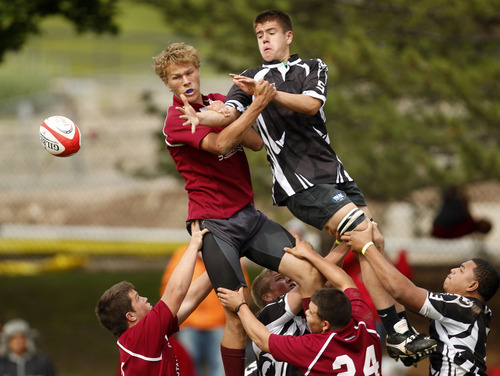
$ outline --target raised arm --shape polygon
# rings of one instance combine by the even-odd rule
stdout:
[[[294,94],[282,91],[277,91],[277,95],[273,98],[273,102],[290,110],[296,112],[311,116],[314,116],[320,109],[323,104],[321,100],[305,94]],[[248,94],[253,95],[256,83],[256,81],[249,77],[231,74],[234,84],[239,87]]]
[[[341,238],[351,246],[353,251],[360,253],[360,257],[366,257],[377,276],[380,282],[387,292],[397,301],[412,310],[418,312],[424,304],[427,296],[427,290],[417,286],[394,267],[379,251],[373,244],[373,225],[370,223],[367,229],[363,231],[354,231],[345,233]]]
[[[212,291],[213,287],[208,276],[206,270],[202,275],[192,282],[190,286],[186,296],[182,303],[180,308],[177,314],[178,320],[179,325],[183,323],[187,318],[199,305],[208,295]]]
[[[262,111],[276,94],[276,89],[266,81],[262,80],[256,83],[255,92],[255,96],[253,101],[247,110],[236,120],[225,128],[219,133],[211,132],[202,141],[201,148],[206,151],[224,155],[230,151],[244,140],[248,142],[250,138],[244,139],[248,135],[253,137],[258,136],[255,132],[252,127],[258,117]],[[259,135],[260,143],[260,148],[253,142],[251,149],[259,151],[262,147],[263,143]]]
[[[203,236],[209,230],[205,229],[200,231],[198,220],[191,224],[191,230],[192,234],[190,243],[172,274],[161,298],[169,308],[175,317],[178,313],[179,309],[188,291],[192,279],[198,251],[200,250],[203,243]]]
[[[269,353],[269,341],[270,333],[266,326],[259,321],[254,315],[245,301],[243,293],[243,288],[241,288],[237,291],[223,288],[218,288],[218,296],[223,306],[230,310],[235,311],[236,307],[238,309],[236,313],[238,316],[247,334],[254,343],[262,350]]]
[[[198,125],[209,126],[213,127],[226,126],[230,124],[238,118],[239,112],[233,108],[225,106],[225,110],[213,110],[198,112],[197,113],[182,93],[179,98],[183,101],[183,107],[175,107],[182,115],[178,116],[185,121],[182,125],[187,126],[191,126],[192,133],[194,133]]]
[[[322,256],[315,252],[311,244],[301,240],[297,240],[294,248],[285,247],[285,251],[295,256],[296,257],[308,260],[313,266],[317,268],[324,277],[335,287],[343,291],[344,290],[351,287],[356,288],[355,284],[349,275],[337,265],[324,259]]]

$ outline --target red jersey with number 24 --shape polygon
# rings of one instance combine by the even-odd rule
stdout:
[[[318,334],[308,334],[296,337],[292,336],[283,336],[271,334],[269,341],[270,352],[276,360],[288,362],[301,370],[304,375],[308,375],[381,376],[381,367],[382,357],[381,342],[376,330],[375,321],[368,305],[364,300],[358,289],[350,288],[344,291],[351,301],[352,309],[352,316],[348,325],[342,329]]]

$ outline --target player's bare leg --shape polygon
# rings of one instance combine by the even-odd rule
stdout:
[[[303,297],[310,297],[314,291],[323,287],[326,281],[325,279],[312,264],[305,260],[299,259],[292,255],[285,252],[279,266],[279,272],[296,282],[301,288],[301,293]]]

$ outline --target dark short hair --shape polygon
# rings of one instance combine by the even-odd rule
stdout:
[[[101,297],[98,301],[95,310],[98,320],[102,326],[112,332],[117,339],[120,335],[128,329],[128,322],[126,318],[127,311],[128,312],[134,311],[129,293],[130,291],[135,289],[134,285],[126,281],[122,281],[114,285],[103,293]]]
[[[330,324],[333,330],[337,330],[346,326],[350,321],[352,313],[352,308],[350,300],[344,292],[335,288],[322,288],[315,291],[311,297],[311,301],[318,306],[317,316],[322,320],[327,320]]]
[[[498,289],[500,285],[500,275],[498,270],[489,262],[483,259],[479,258],[473,258],[472,260],[476,265],[473,271],[476,279],[479,284],[478,292],[484,299],[486,301],[490,300],[494,296]]]
[[[292,31],[292,22],[290,16],[284,12],[277,10],[266,10],[257,15],[254,21],[253,26],[255,30],[255,25],[264,23],[268,21],[272,21],[277,20],[280,25],[284,31]]]

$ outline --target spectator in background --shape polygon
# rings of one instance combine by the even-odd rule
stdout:
[[[51,361],[47,356],[36,349],[35,341],[36,331],[30,328],[29,324],[25,321],[21,319],[14,319],[9,321],[5,324],[1,335],[4,352],[0,358],[0,375],[5,376],[28,376],[32,375],[43,376],[52,376],[56,374],[55,369]]]
[[[221,304],[214,290],[212,290],[209,294],[188,318],[184,322],[180,327],[180,331],[175,336],[180,344],[185,348],[193,361],[196,371],[197,376],[201,376],[205,374],[209,376],[219,376],[224,374],[224,370],[219,346],[222,340],[225,324],[225,315]],[[169,261],[164,271],[161,282],[160,291],[161,296],[172,273],[187,247],[187,245],[178,248]],[[193,280],[202,275],[206,270],[200,252],[194,268]],[[243,266],[242,267],[247,283],[249,283],[249,278]]]
[[[474,233],[486,234],[489,233],[492,227],[491,222],[485,219],[477,219],[472,216],[470,212],[468,199],[464,191],[458,187],[452,187],[445,190],[443,194],[443,202],[442,206],[434,220],[431,235],[437,238],[450,239],[457,238]]]

